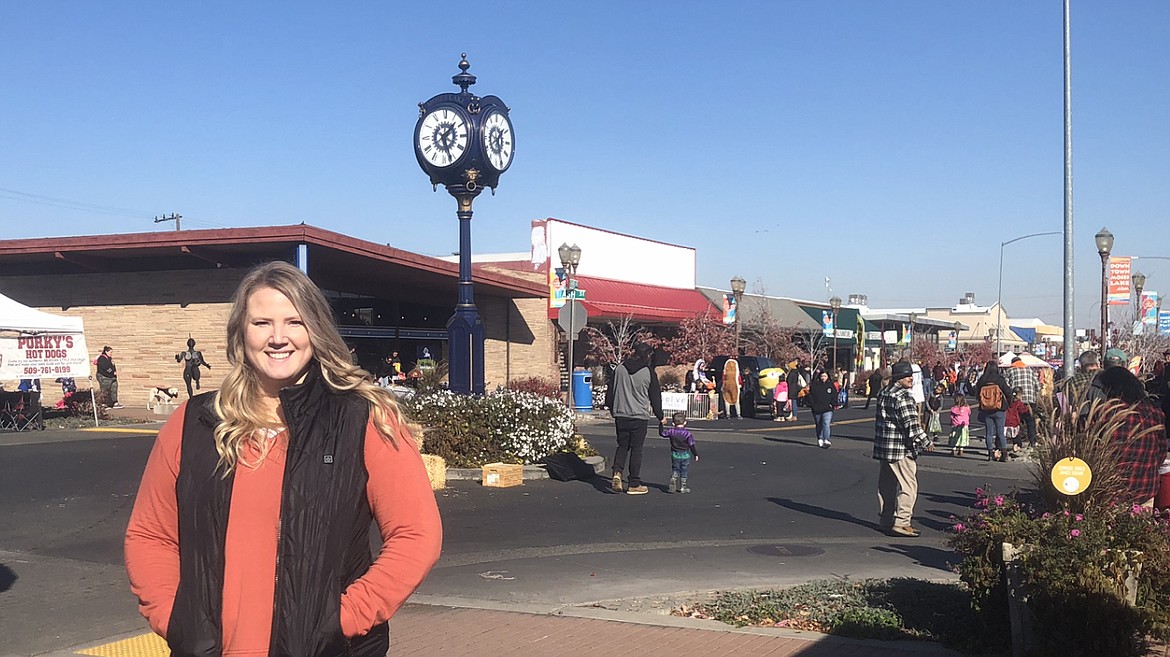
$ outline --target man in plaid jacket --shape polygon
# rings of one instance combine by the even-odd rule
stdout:
[[[1031,446],[1035,446],[1037,440],[1036,415],[1036,405],[1040,387],[1037,374],[1031,369],[1027,367],[1019,356],[1014,356],[1010,365],[1003,373],[1010,389],[1020,388],[1019,400],[1029,407],[1029,413],[1021,416],[1022,430],[1026,429],[1027,443]]]
[[[932,443],[919,421],[917,405],[912,395],[913,371],[910,363],[901,361],[893,365],[890,384],[878,394],[873,457],[879,461],[878,493],[880,506],[880,522],[882,529],[892,536],[916,537],[921,534],[910,524],[917,495],[916,459],[919,452],[932,449]]]

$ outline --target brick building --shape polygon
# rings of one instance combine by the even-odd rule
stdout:
[[[0,241],[0,293],[41,311],[83,317],[89,346],[95,357],[103,345],[114,346],[123,404],[144,406],[148,388],[169,385],[183,390],[182,369],[175,359],[190,335],[214,369],[204,372],[204,388],[214,388],[227,368],[224,333],[232,292],[251,265],[282,259],[300,266],[323,289],[333,305],[344,337],[355,346],[363,366],[374,371],[389,352],[398,351],[406,368],[425,353],[446,357],[446,325],[457,300],[458,264],[304,225],[144,233]],[[475,299],[486,329],[485,377],[488,390],[520,376],[556,377],[556,329],[548,317],[547,283],[491,267],[477,266],[473,268]],[[47,399],[54,399],[54,386],[45,381]]]

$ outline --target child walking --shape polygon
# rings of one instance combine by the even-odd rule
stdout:
[[[685,428],[686,424],[686,414],[682,412],[677,412],[672,415],[671,421],[673,426],[668,427],[664,424],[660,426],[660,436],[670,439],[672,473],[669,481],[668,492],[672,494],[676,492],[683,494],[691,492],[688,486],[688,473],[692,458],[696,463],[699,459],[693,434]]]
[[[951,426],[950,441],[952,456],[963,456],[963,451],[969,444],[970,409],[963,395],[955,395],[954,404],[950,410],[950,422]]]
[[[944,384],[940,383],[934,387],[933,393],[927,399],[928,418],[927,432],[933,444],[937,441],[942,432],[940,419],[942,402],[942,396],[945,392],[945,388]]]
[[[1020,438],[1022,417],[1031,413],[1030,407],[1020,399],[1022,392],[1022,388],[1016,386],[1013,390],[1013,399],[1006,412],[1005,419],[1005,437],[1011,441],[1011,453],[1014,458],[1022,448],[1022,442]]]
[[[777,383],[774,389],[773,411],[774,421],[782,422],[790,419],[792,415],[787,382],[784,378],[780,378]]]

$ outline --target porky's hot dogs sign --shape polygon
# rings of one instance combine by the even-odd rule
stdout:
[[[80,334],[44,334],[33,336],[0,336],[0,379],[54,378],[65,377],[84,378],[89,376],[91,364],[84,337]]]

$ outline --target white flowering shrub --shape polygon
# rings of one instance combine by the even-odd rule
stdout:
[[[424,452],[443,457],[452,467],[477,467],[496,461],[532,464],[557,451],[571,449],[574,424],[572,412],[556,400],[530,393],[504,389],[482,397],[460,395],[444,390],[422,393],[402,402],[403,408],[413,420],[424,427]]]

